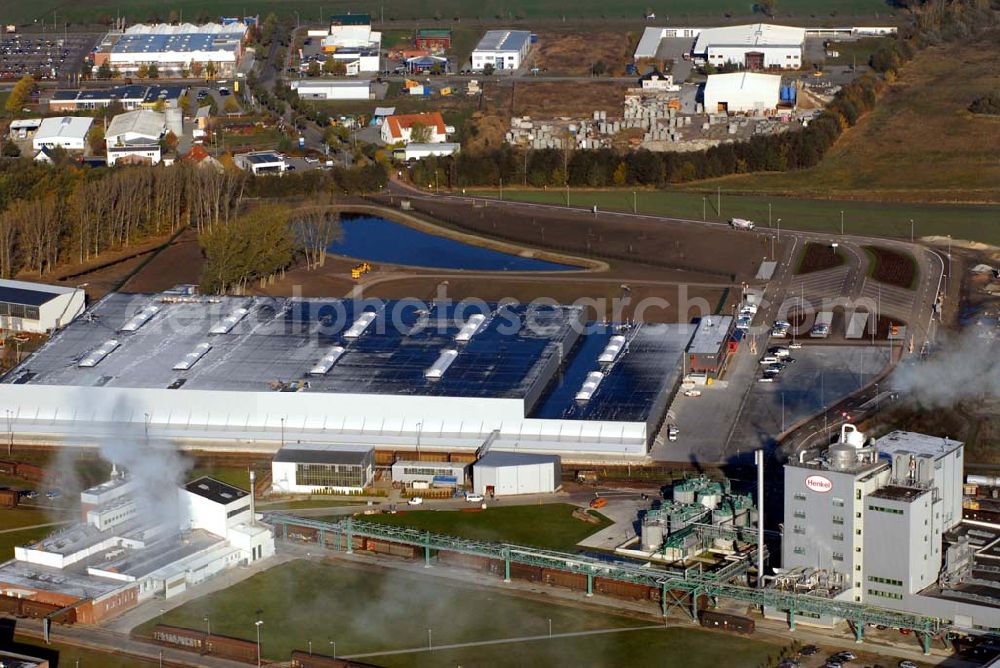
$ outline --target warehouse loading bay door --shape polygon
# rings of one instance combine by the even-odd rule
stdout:
[[[764,70],[764,52],[747,52],[745,55],[745,68],[749,70]]]

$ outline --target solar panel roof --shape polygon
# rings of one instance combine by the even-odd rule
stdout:
[[[59,286],[52,286],[21,281],[4,279],[0,279],[0,302],[4,302],[29,306],[40,306],[63,294],[73,291],[75,289]]]

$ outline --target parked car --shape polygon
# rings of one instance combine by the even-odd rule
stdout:
[[[918,668],[918,664],[913,661],[909,660],[903,660],[898,663],[899,668]]]
[[[676,425],[670,424],[667,429],[667,436],[669,441],[677,441],[679,434],[679,430]]]
[[[762,383],[771,383],[775,382],[776,378],[776,374],[769,374],[758,378],[757,382]]]
[[[760,364],[764,365],[768,365],[777,363],[780,361],[778,357],[774,355],[765,355],[760,359]]]
[[[62,492],[57,489],[53,489],[46,492],[46,498],[53,499],[58,498],[62,496]]]
[[[820,651],[818,647],[814,645],[807,645],[802,648],[799,652],[800,655],[805,656],[811,656],[816,654]]]
[[[484,496],[479,494],[466,494],[465,497],[466,502],[473,503],[480,503],[484,501]]]
[[[411,497],[407,502],[408,505],[415,506],[420,505],[424,502],[422,497]]]
[[[802,343],[797,341],[793,341],[788,344],[789,351],[790,350],[797,350],[802,348]]]
[[[684,395],[693,398],[702,396],[702,391],[695,389],[685,390]]]
[[[776,346],[768,349],[768,353],[775,356],[780,357],[786,357],[790,355],[790,350],[788,347]]]

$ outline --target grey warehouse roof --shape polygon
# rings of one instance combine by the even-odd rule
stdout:
[[[283,447],[275,455],[272,461],[310,464],[333,464],[362,465],[375,449],[371,446],[346,444],[339,445],[327,445]]]
[[[700,321],[688,349],[689,354],[716,354],[724,343],[732,325],[732,316],[704,316]]]
[[[519,52],[530,39],[531,35],[530,31],[504,30],[489,30],[485,34],[476,47],[475,51],[504,51]]]
[[[474,468],[483,467],[497,467],[552,463],[559,465],[562,459],[557,455],[544,455],[491,450],[474,464]]]

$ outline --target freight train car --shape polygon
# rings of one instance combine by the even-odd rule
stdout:
[[[748,635],[754,633],[755,627],[755,621],[745,616],[734,615],[710,610],[704,610],[699,613],[700,624],[704,627],[728,631]]]
[[[159,624],[153,629],[152,638],[154,643],[178,648],[199,653],[205,653],[207,633],[185,628]]]
[[[207,637],[207,643],[208,653],[214,656],[250,663],[256,662],[258,647],[255,642],[231,637],[215,635],[213,635]]]

